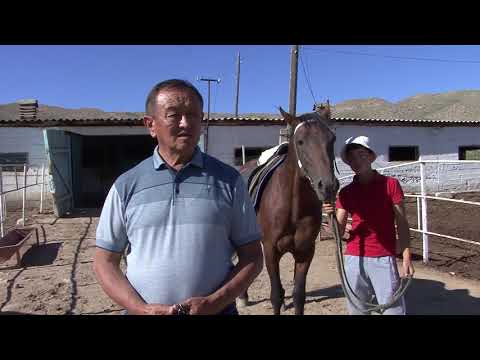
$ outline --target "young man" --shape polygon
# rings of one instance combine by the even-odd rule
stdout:
[[[369,143],[369,138],[365,136],[348,138],[341,152],[341,159],[350,166],[355,175],[352,182],[340,191],[336,204],[336,215],[341,236],[343,236],[347,221],[348,213],[352,218],[352,226],[345,253],[345,268],[348,281],[356,295],[364,302],[371,302],[371,298],[374,293],[379,304],[385,304],[391,301],[393,295],[400,285],[400,280],[396,260],[396,255],[401,253],[403,257],[402,275],[413,275],[414,269],[411,261],[409,224],[407,220],[403,201],[404,195],[399,182],[394,178],[381,175],[370,167],[377,157]],[[405,315],[406,310],[403,296],[395,305],[385,311],[384,314],[397,315]],[[360,302],[355,304],[363,311],[359,310],[347,300],[348,314],[355,315],[369,314],[366,309]],[[333,205],[326,203],[323,209],[328,215],[335,211]],[[395,222],[398,230],[398,242],[396,238]]]

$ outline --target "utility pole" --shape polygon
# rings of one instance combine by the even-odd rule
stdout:
[[[289,110],[289,115],[295,116],[296,114],[297,87],[298,59],[299,53],[299,45],[293,45],[291,49],[291,62],[290,85]],[[280,133],[280,141],[288,141],[291,135],[291,131],[292,131],[291,127],[288,123],[286,129],[282,129]]]
[[[235,106],[235,118],[239,117],[238,116],[238,109],[239,95],[240,77],[240,52],[238,52],[237,57],[237,62],[236,81],[236,87]]]
[[[210,113],[210,104],[211,82],[215,82],[220,83],[221,79],[203,78],[196,77],[198,81],[206,81],[208,84],[208,108],[206,125],[205,129],[204,148],[204,152],[208,154],[208,136]]]

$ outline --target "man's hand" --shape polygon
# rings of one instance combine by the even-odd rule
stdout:
[[[324,202],[322,205],[322,211],[327,214],[328,217],[330,222],[330,217],[332,214],[336,216],[336,219],[338,223],[340,236],[343,240],[344,237],[346,225],[347,225],[348,213],[345,209],[340,208],[336,208],[335,205],[328,202]],[[332,233],[333,231],[333,224],[331,224],[332,228]]]
[[[402,276],[413,276],[414,272],[415,272],[413,264],[411,260],[411,255],[410,250],[409,248],[405,248],[402,255],[403,255],[403,267],[402,265],[403,272]]]
[[[325,202],[324,202],[322,206],[322,210],[328,215],[330,216],[331,214],[335,212],[335,207],[331,203]]]
[[[215,315],[219,313],[223,309],[218,309],[213,300],[209,297],[194,297],[188,299],[181,304],[187,306],[190,310],[189,315]]]
[[[157,304],[146,304],[140,309],[135,311],[129,312],[129,314],[136,315],[175,315],[174,306],[169,305]]]

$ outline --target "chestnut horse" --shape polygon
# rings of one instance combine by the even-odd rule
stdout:
[[[287,123],[295,130],[289,141],[287,156],[281,165],[276,168],[264,189],[257,212],[257,217],[262,233],[262,243],[271,286],[270,298],[275,316],[279,316],[285,293],[280,280],[279,261],[285,253],[290,252],[295,260],[293,300],[296,316],[304,313],[306,278],[315,250],[315,241],[320,231],[322,220],[322,202],[326,200],[334,202],[339,185],[334,173],[334,148],[335,136],[329,107],[321,106],[314,112],[295,117],[287,113],[280,107],[280,112]],[[248,304],[247,290],[239,299],[239,306]],[[241,173],[255,165],[256,160],[251,160],[240,169]]]

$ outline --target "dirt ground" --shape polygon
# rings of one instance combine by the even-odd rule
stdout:
[[[22,266],[17,269],[14,255],[9,261],[0,264],[0,314],[119,314],[122,310],[103,293],[94,276],[92,268],[92,259],[95,243],[95,231],[98,220],[98,211],[83,211],[70,218],[56,218],[52,212],[40,215],[36,209],[29,211],[27,225],[31,224],[39,229],[40,246],[34,245],[35,239],[31,239],[30,244],[22,248]],[[407,293],[408,314],[480,314],[480,255],[478,246],[431,238],[431,263],[427,266],[421,263],[421,241],[414,239],[416,275]],[[317,239],[316,253],[307,280],[307,299],[304,314],[328,315],[346,314],[345,301],[336,269],[335,244],[332,238]],[[432,204],[428,211],[433,213],[430,230],[479,241],[479,225],[476,221],[479,213],[473,213],[472,206],[462,211],[455,208],[441,209]],[[242,314],[269,315],[272,311],[269,297],[270,287],[265,268],[249,289],[251,305],[238,311]],[[293,314],[291,294],[293,287],[293,261],[288,253],[281,261],[281,276],[286,292],[286,314]],[[410,211],[415,203],[407,204],[412,227],[416,226],[416,215]],[[9,226],[22,215],[18,211],[9,213]],[[479,201],[478,195],[468,195],[473,201]]]

